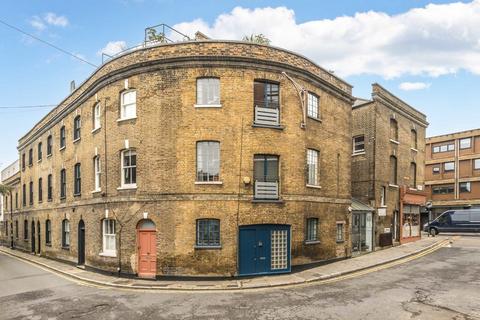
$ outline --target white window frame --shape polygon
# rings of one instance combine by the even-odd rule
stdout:
[[[352,153],[355,154],[365,153],[365,136],[363,135],[360,135],[353,137],[353,144],[352,142],[353,148]],[[361,144],[355,140],[358,138],[363,138],[363,148],[357,150],[356,147]]]
[[[135,183],[131,183],[129,184],[125,183],[125,169],[136,168],[134,169],[138,168],[136,163],[135,166],[131,165],[127,167],[125,166],[124,161],[125,153],[130,153],[130,158],[134,152],[135,156],[137,155],[136,150],[130,149],[128,149],[121,152],[121,188],[126,189],[132,188],[136,188],[137,186],[136,180],[135,179]]]
[[[471,193],[472,189],[471,191],[471,182],[467,181],[468,182],[459,182],[459,193]],[[465,188],[469,191],[462,191],[461,188],[462,190],[461,185],[464,184],[468,187]]]
[[[448,172],[455,171],[455,162],[445,162],[443,165],[444,172]],[[452,164],[453,166],[453,168],[448,170],[447,171],[446,165],[448,164]]]
[[[319,151],[314,149],[307,149],[307,186],[319,186],[318,171],[319,173]]]
[[[62,247],[67,248],[71,247],[70,246],[70,223],[68,219],[64,219],[62,222]]]
[[[100,156],[95,156],[94,159],[94,187],[95,187],[94,191],[96,192],[101,191],[101,167]]]
[[[137,117],[136,108],[136,90],[128,90],[121,93],[121,99],[120,116],[120,120],[123,120],[134,119]],[[134,102],[129,103],[125,103],[125,97],[130,94],[134,95]],[[133,112],[126,113],[127,109],[128,108],[132,108]],[[127,116],[128,113],[133,113],[131,114]]]
[[[474,170],[480,170],[480,157],[479,159],[475,159],[473,160],[474,162],[473,167],[474,165]]]
[[[116,220],[112,219],[105,219],[103,220],[102,221],[102,251],[101,255],[115,257],[117,252],[116,249]],[[113,248],[108,246],[110,245],[109,244],[113,246]]]
[[[101,106],[100,102],[96,104],[95,105],[93,109],[93,130],[91,131],[95,131],[101,128]]]
[[[472,144],[471,145],[472,139],[470,137],[468,138],[463,138],[459,140],[459,148],[462,149],[470,149]],[[468,146],[462,146],[462,142],[465,142],[468,141]]]
[[[307,116],[314,119],[320,119],[319,100],[319,96],[316,95],[310,92],[308,92],[307,99]]]
[[[196,83],[196,102],[195,107],[221,107],[220,98],[220,79],[216,77],[200,77],[202,78],[197,78]],[[211,95],[213,99],[210,101],[208,100]],[[205,90],[207,97],[204,97]],[[206,85],[206,89],[204,89]]]
[[[220,183],[221,158],[220,141],[198,141],[196,144],[196,184]],[[207,172],[208,174],[206,179],[200,179],[199,172],[199,168],[207,165]],[[210,174],[217,165],[218,167],[218,176],[210,175]],[[207,146],[204,150],[200,147],[205,145]],[[206,149],[207,153],[201,153]],[[214,151],[218,150],[218,154]]]

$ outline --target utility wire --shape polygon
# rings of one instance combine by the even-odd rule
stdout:
[[[10,28],[30,37],[49,46],[54,48],[55,49],[73,57],[96,68],[98,67],[98,66],[78,56],[59,47],[53,44],[39,38],[23,30],[4,21],[0,19],[0,23]]]
[[[48,104],[50,105],[33,105],[15,106],[0,106],[0,109],[21,109],[38,108],[47,108],[57,106],[53,104]]]

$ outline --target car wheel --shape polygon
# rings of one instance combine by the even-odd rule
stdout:
[[[438,233],[438,232],[435,228],[431,228],[429,233],[430,233],[431,236],[435,237]]]

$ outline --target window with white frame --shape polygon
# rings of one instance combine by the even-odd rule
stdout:
[[[135,118],[136,116],[136,91],[134,90],[128,90],[130,91],[126,91],[121,94],[121,106],[120,115],[121,119],[126,119]]]
[[[122,187],[136,187],[136,150],[124,150],[121,155],[122,175]]]
[[[93,162],[94,160],[94,187],[95,187],[94,191],[100,191],[101,189],[101,169],[100,156],[95,156]]]
[[[112,219],[104,219],[102,224],[103,244],[103,254],[114,255],[116,255],[116,221]]]
[[[94,106],[93,111],[93,130],[99,129],[101,126],[101,105],[102,104],[98,103]]]
[[[306,235],[305,240],[308,241],[318,241],[318,218],[308,218],[307,220],[306,231]]]
[[[364,135],[360,135],[353,138],[353,154],[361,153],[365,152],[365,140]]]
[[[219,181],[220,159],[220,143],[216,141],[201,141],[197,143],[197,182],[210,182]]]
[[[480,159],[475,159],[474,162],[474,168],[475,170],[479,170],[480,168]]]
[[[344,240],[344,223],[337,223],[336,226],[336,241],[339,242],[343,242]]]
[[[471,191],[471,183],[469,182],[460,182],[459,185],[459,192],[462,193],[470,193]]]
[[[307,109],[307,116],[312,118],[319,119],[319,100],[318,96],[314,94],[309,92],[308,94]]]
[[[220,106],[220,79],[216,78],[197,78],[197,97],[196,106]]]
[[[319,151],[311,149],[307,149],[307,185],[318,186],[318,167],[319,155]]]
[[[386,205],[386,187],[384,186],[381,187],[380,201],[380,205],[383,207],[387,206]]]
[[[471,148],[471,138],[462,138],[464,139],[460,139],[460,149],[466,149]]]
[[[69,248],[70,244],[70,225],[69,220],[65,219],[62,222],[62,247],[67,248]]]
[[[445,163],[444,164],[444,172],[454,171],[455,169],[455,163],[453,162],[447,162]]]

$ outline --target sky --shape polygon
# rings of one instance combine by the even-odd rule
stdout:
[[[271,40],[271,44],[303,54],[324,68],[330,70],[354,86],[353,93],[356,97],[371,98],[371,83],[377,82],[411,105],[427,115],[430,125],[427,131],[427,136],[471,129],[480,127],[480,115],[477,95],[480,76],[480,1],[368,0],[264,1],[176,0],[91,0],[75,1],[3,0],[0,9],[0,20],[8,23],[96,65],[102,64],[101,52],[114,54],[120,50],[139,44],[143,39],[145,27],[166,23],[191,36],[198,30],[215,39],[239,40],[245,35],[262,33]],[[70,81],[82,82],[96,69],[92,66],[0,24],[0,169],[6,166],[18,158],[16,147],[19,139],[52,108],[11,109],[6,107],[41,105],[56,105],[69,94]]]

